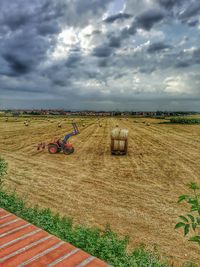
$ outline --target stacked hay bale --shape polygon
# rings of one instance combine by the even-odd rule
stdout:
[[[114,128],[111,133],[111,153],[114,154],[123,155],[127,154],[128,148],[128,130],[126,129],[121,129],[117,127],[118,128]]]

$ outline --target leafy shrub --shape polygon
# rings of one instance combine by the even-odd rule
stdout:
[[[171,123],[180,124],[200,124],[200,119],[190,118],[185,118],[181,117],[183,118],[179,118],[175,117],[177,118],[171,118],[170,121]]]
[[[176,224],[175,229],[182,228],[184,232],[184,236],[187,236],[190,232],[192,235],[189,239],[189,241],[194,242],[196,242],[199,246],[200,244],[200,235],[195,234],[197,229],[200,229],[200,189],[197,184],[193,182],[189,184],[189,188],[193,191],[193,195],[181,195],[179,198],[178,203],[185,201],[186,202],[190,205],[190,209],[188,214],[186,215],[181,215],[178,217],[182,220]]]
[[[6,174],[7,170],[7,164],[4,160],[0,158],[0,188],[2,188],[4,181],[4,175]]]

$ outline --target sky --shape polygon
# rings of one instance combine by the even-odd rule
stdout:
[[[200,0],[59,0],[0,0],[0,109],[23,109],[44,108],[74,110],[90,109],[99,110],[110,110],[153,111],[157,110],[180,111],[200,111]]]

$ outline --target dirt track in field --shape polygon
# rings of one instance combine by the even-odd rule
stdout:
[[[86,127],[80,126],[81,134],[72,138],[76,152],[68,157],[62,154],[50,155],[46,150],[38,153],[35,146],[42,141],[49,141],[55,137],[63,137],[64,133],[71,130],[71,125],[63,121],[61,130],[57,126],[58,119],[52,123],[44,120],[31,120],[30,127],[25,127],[22,120],[5,122],[0,119],[0,154],[9,162],[9,171],[7,185],[22,195],[26,195],[31,204],[38,204],[43,207],[50,207],[55,211],[73,218],[76,223],[103,227],[108,222],[120,235],[130,235],[130,248],[142,243],[151,248],[155,244],[162,255],[170,257],[171,261],[175,261],[175,266],[180,266],[184,261],[193,260],[200,262],[199,248],[186,240],[180,231],[173,231],[178,216],[187,210],[185,206],[176,204],[178,196],[188,191],[186,185],[190,181],[200,181],[200,125],[176,125],[158,124],[158,120],[151,120],[151,125],[147,126],[142,122],[146,119],[137,119],[138,123],[134,123],[135,119],[117,119],[111,118],[101,120],[104,127],[99,127],[98,119],[85,119]],[[110,156],[110,131],[116,124],[129,129],[129,151],[127,156]]]

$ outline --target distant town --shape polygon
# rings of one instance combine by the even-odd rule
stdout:
[[[189,112],[175,111],[171,112],[167,111],[154,111],[156,112],[148,111],[123,111],[125,112],[117,111],[92,111],[88,110],[82,111],[72,111],[60,109],[31,109],[25,110],[14,109],[10,110],[0,110],[0,115],[3,116],[24,116],[28,115],[37,116],[99,116],[103,117],[116,116],[129,116],[150,117],[159,117],[178,116],[182,116],[200,114],[197,112]]]

